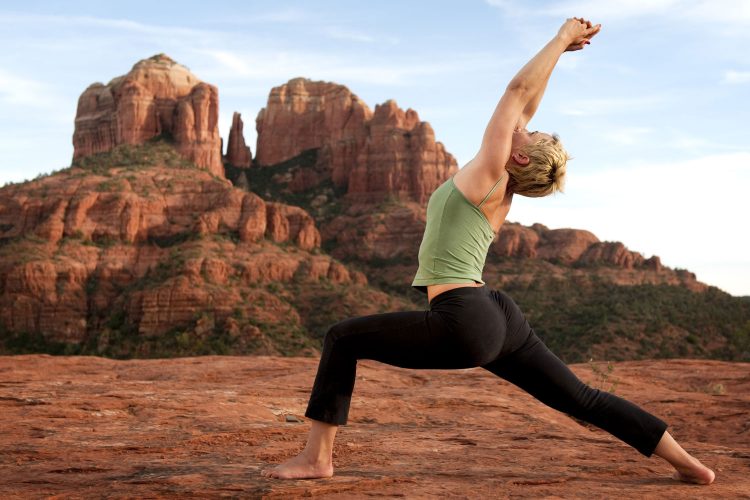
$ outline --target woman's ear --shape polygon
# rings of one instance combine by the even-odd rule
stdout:
[[[512,153],[511,157],[517,164],[522,165],[528,165],[530,161],[529,157],[526,155],[518,151]]]

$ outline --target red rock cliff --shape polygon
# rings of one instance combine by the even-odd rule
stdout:
[[[250,167],[252,159],[250,147],[246,146],[243,131],[243,122],[240,113],[234,111],[231,128],[229,134],[226,158],[226,162],[235,167]]]
[[[318,164],[324,166],[335,185],[346,187],[345,195],[349,202],[368,203],[394,198],[425,203],[434,189],[458,168],[454,157],[447,152],[442,143],[436,142],[434,132],[428,123],[421,121],[413,109],[402,111],[392,99],[376,107],[374,114],[365,103],[343,85],[300,78],[296,78],[271,90],[267,106],[260,111],[256,120],[258,135],[256,162],[262,165],[276,164],[294,157],[309,149],[318,149]],[[298,180],[292,182],[297,191],[312,188],[321,179],[301,171]]]
[[[97,82],[89,86],[79,98],[73,138],[74,152],[73,161],[92,154],[107,151],[120,144],[140,144],[153,137],[163,134],[172,135],[177,149],[183,156],[217,176],[225,177],[221,157],[221,141],[218,131],[218,91],[215,86],[201,81],[186,68],[162,53],[136,63],[128,74],[114,78],[106,85]]]
[[[592,233],[584,230],[564,228],[552,230],[539,223],[529,227],[507,221],[502,227],[500,232],[490,251],[495,255],[502,257],[536,258],[555,261],[568,265],[573,264],[608,264],[627,269],[646,268],[657,271],[663,268],[657,255],[647,259],[642,254],[628,250],[621,242],[602,242]]]
[[[94,332],[107,340],[97,319],[115,307],[126,311],[128,320],[141,335],[159,335],[176,326],[190,325],[198,311],[206,311],[220,328],[240,328],[238,335],[263,336],[251,322],[238,327],[230,312],[239,307],[252,318],[300,320],[273,294],[257,289],[269,283],[324,281],[337,284],[367,284],[364,274],[350,270],[327,255],[319,255],[320,234],[311,215],[303,208],[263,200],[257,194],[233,188],[228,180],[218,180],[203,169],[156,165],[146,168],[108,168],[100,173],[76,167],[25,183],[0,188],[0,324],[9,332],[41,333],[51,341],[81,342]],[[152,158],[167,151],[171,166],[176,156],[170,145],[154,146],[144,154]]]

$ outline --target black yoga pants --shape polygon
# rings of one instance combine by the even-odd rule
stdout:
[[[647,457],[651,456],[667,427],[665,422],[631,402],[583,383],[535,334],[520,309],[507,294],[484,287],[462,287],[451,289],[434,297],[427,310],[384,313],[346,319],[331,326],[325,334],[322,353],[305,416],[312,419],[336,425],[346,424],[355,381],[357,360],[369,359],[404,368],[419,369],[458,369],[481,367],[519,387],[550,407],[592,424],[608,432],[631,446]]]

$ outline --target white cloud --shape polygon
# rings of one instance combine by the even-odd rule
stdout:
[[[520,197],[514,205],[511,218],[527,224],[540,221],[551,227],[575,227],[589,230],[602,240],[622,241],[630,250],[642,252],[645,256],[658,255],[666,266],[686,268],[698,274],[698,279],[737,295],[750,295],[750,260],[748,256],[750,237],[744,219],[750,212],[750,202],[746,194],[746,186],[750,185],[750,151],[735,153],[711,155],[680,162],[653,164],[643,163],[607,168],[592,173],[580,173],[570,168],[565,195],[539,200]],[[722,278],[731,275],[733,279],[727,282]],[[699,269],[689,263],[700,263]]]
[[[561,69],[571,71],[580,69],[582,59],[577,57],[563,57],[558,60],[556,67]]]
[[[750,3],[746,0],[624,0],[612,1],[590,0],[572,0],[561,2],[552,2],[545,7],[527,7],[528,3],[520,0],[485,0],[488,4],[502,9],[505,14],[512,16],[552,16],[564,19],[570,17],[583,17],[598,23],[606,24],[606,22],[657,16],[668,18],[670,22],[683,21],[700,24],[719,25],[711,28],[711,34],[733,36],[747,36],[747,24],[750,20]]]
[[[649,127],[618,127],[620,128],[609,129],[601,135],[606,139],[612,142],[623,145],[634,145],[638,143],[644,135],[651,133],[653,129]]]
[[[322,31],[326,36],[337,39],[341,39],[351,41],[371,43],[376,41],[376,39],[370,35],[360,32],[348,29],[345,29],[335,26],[324,27]]]
[[[619,0],[615,2],[605,2],[594,0],[575,0],[566,2],[556,2],[553,6],[541,10],[544,14],[566,18],[575,16],[598,21],[599,20],[630,18],[664,13],[668,10],[677,7],[681,0]]]
[[[256,62],[258,61],[252,61],[226,50],[212,49],[206,50],[197,50],[197,52],[209,55],[222,65],[239,76],[259,76],[258,70],[249,63]]]
[[[53,111],[56,116],[65,115],[67,120],[73,120],[64,112],[71,107],[67,100],[63,99],[53,85],[47,83],[11,73],[0,69],[0,103],[13,106],[21,106]]]
[[[620,112],[633,112],[645,109],[649,109],[662,104],[666,101],[666,98],[659,96],[644,96],[631,98],[621,97],[576,99],[565,102],[558,107],[558,111],[563,114],[574,116],[583,116],[609,114]]]
[[[360,30],[353,30],[336,26],[327,26],[322,29],[322,33],[330,38],[357,42],[370,43],[376,43],[381,44],[386,43],[392,45],[399,43],[398,37],[379,35],[374,35],[366,33]]]
[[[529,12],[529,10],[523,6],[523,4],[517,0],[486,0],[486,3],[494,7],[497,7],[503,10],[506,15],[513,16],[518,16],[527,15]]]
[[[564,2],[554,2],[551,7],[528,7],[528,3],[517,0],[486,0],[488,4],[500,8],[508,15],[523,16],[529,16],[542,15],[559,17],[563,19],[570,17],[582,17],[593,20],[616,19],[635,17],[664,13],[667,9],[675,7],[682,0],[623,0],[604,2],[597,0],[575,0]]]
[[[297,51],[256,49],[246,52],[232,52],[227,50],[207,49],[196,49],[196,51],[210,56],[219,64],[220,68],[211,72],[215,78],[236,76],[273,81],[284,81],[298,76],[342,83],[358,82],[380,85],[405,85],[419,83],[419,78],[463,71],[488,68],[488,55],[483,53],[462,54],[447,61],[411,62],[407,60],[384,63],[377,61],[331,54]],[[494,57],[494,63],[499,66],[503,62]],[[230,74],[221,75],[221,69]]]
[[[680,3],[680,10],[683,16],[692,20],[706,24],[720,23],[716,31],[721,34],[723,27],[721,24],[726,24],[742,26],[747,30],[747,23],[750,22],[750,3],[746,0],[685,0]]]
[[[0,24],[5,23],[14,25],[23,24],[37,27],[41,24],[54,24],[66,26],[89,26],[129,31],[145,34],[152,34],[161,37],[175,36],[196,37],[204,37],[210,34],[218,35],[222,32],[213,32],[203,29],[197,29],[174,26],[146,24],[126,19],[117,19],[86,16],[62,15],[52,15],[5,13],[0,16]]]
[[[673,138],[667,139],[664,143],[666,146],[678,149],[697,151],[718,150],[723,152],[744,151],[747,147],[720,143],[701,137],[685,134],[681,132],[671,132],[674,134]]]
[[[610,122],[601,122],[586,128],[586,135],[594,139],[599,138],[613,145],[622,146],[637,146],[667,148],[679,150],[681,157],[698,157],[712,154],[738,152],[747,151],[747,145],[734,145],[714,140],[714,136],[707,135],[703,136],[689,134],[684,131],[660,124],[658,127],[644,125],[620,125],[623,120],[615,120]],[[635,120],[634,123],[643,123],[643,120]]]
[[[738,71],[730,70],[724,73],[724,77],[721,83],[735,84],[739,84],[750,83],[750,71]]]
[[[289,7],[284,9],[255,14],[249,18],[246,18],[245,21],[249,21],[267,23],[265,22],[286,23],[296,23],[308,21],[310,20],[310,13],[295,7]]]

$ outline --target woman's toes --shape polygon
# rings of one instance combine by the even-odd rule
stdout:
[[[672,476],[673,479],[685,482],[708,485],[712,483],[715,478],[715,473],[711,470],[707,468],[706,469],[690,473],[686,472],[675,471]]]

